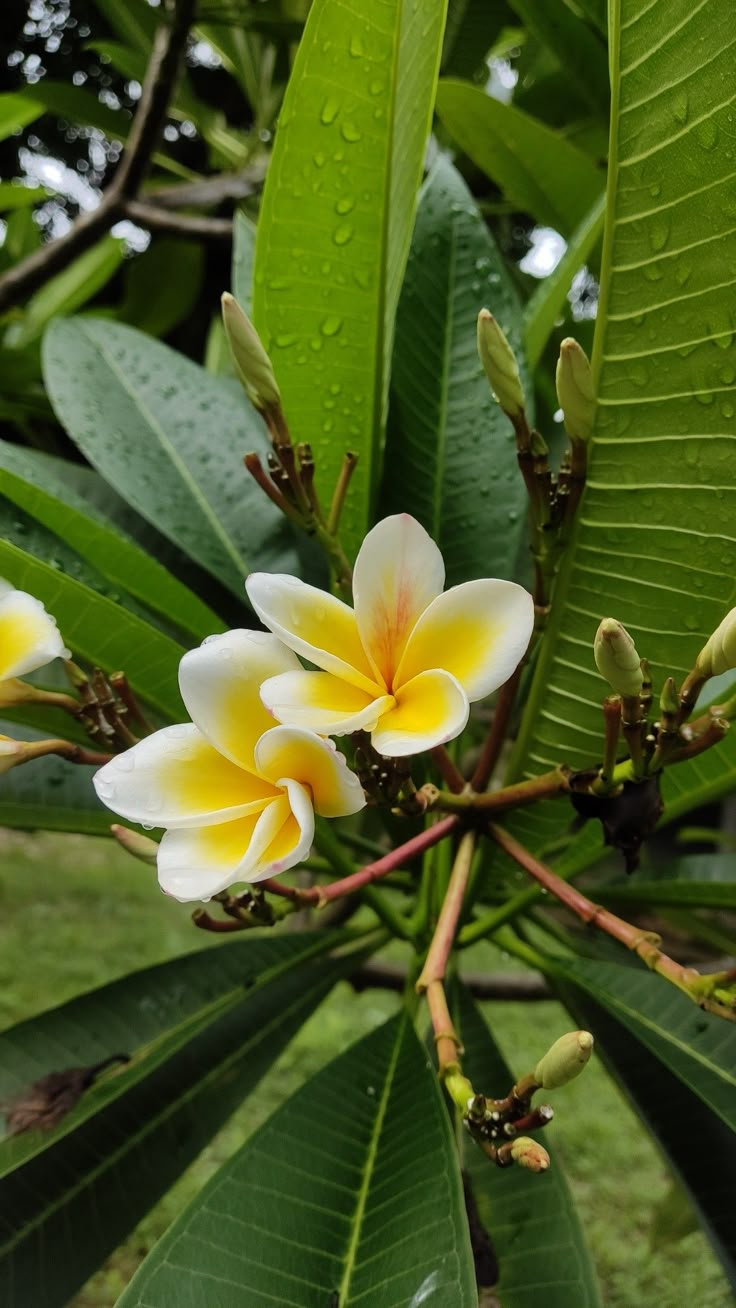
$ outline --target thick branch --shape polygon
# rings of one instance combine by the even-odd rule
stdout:
[[[4,312],[24,299],[52,276],[65,268],[76,258],[98,241],[122,215],[124,203],[136,194],[144,178],[163,123],[189,28],[194,16],[195,0],[170,0],[169,21],[162,23],[157,30],[140,100],[121,162],[113,179],[96,209],[81,216],[64,236],[47,244],[11,269],[0,279],[0,312]]]

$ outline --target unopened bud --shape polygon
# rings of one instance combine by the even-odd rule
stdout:
[[[698,656],[695,667],[702,677],[709,678],[736,668],[736,608],[733,608],[726,616],[710,637]]]
[[[239,380],[255,407],[260,410],[281,405],[281,398],[271,362],[252,323],[234,297],[226,291],[221,298],[224,328]]]
[[[479,357],[490,385],[501,407],[511,419],[520,417],[525,410],[524,396],[517,362],[508,340],[495,319],[486,308],[479,312],[477,327],[477,341]]]
[[[588,358],[581,346],[573,339],[568,337],[562,341],[556,372],[556,386],[559,405],[563,412],[565,428],[572,442],[586,443],[591,439],[595,409],[595,400],[592,373]]]
[[[679,695],[674,677],[668,676],[663,685],[660,697],[660,707],[662,714],[671,716],[677,714],[680,706],[679,701]]]
[[[0,708],[5,708],[23,704],[38,702],[42,703],[47,697],[44,692],[19,678],[8,678],[0,681]]]
[[[23,742],[17,741],[7,736],[2,735],[0,738],[0,775],[2,775],[23,761],[24,750]]]
[[[632,638],[623,626],[613,618],[605,618],[600,624],[594,640],[594,657],[598,670],[615,692],[625,698],[635,697],[640,694],[643,683],[641,661]]]
[[[547,1170],[550,1165],[549,1155],[545,1148],[531,1137],[522,1136],[513,1140],[510,1149],[511,1156],[514,1162],[532,1172],[541,1172]]]
[[[559,1088],[567,1084],[580,1074],[591,1056],[594,1040],[589,1032],[581,1030],[567,1033],[558,1039],[540,1060],[535,1068],[534,1077],[539,1086],[547,1090]]]
[[[118,824],[112,824],[110,828],[112,834],[121,846],[129,853],[139,860],[149,865],[156,865],[159,846],[156,842],[140,833]]]

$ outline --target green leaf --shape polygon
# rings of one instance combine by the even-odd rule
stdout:
[[[666,32],[643,0],[614,5],[611,40],[614,81],[614,120],[601,289],[593,363],[599,401],[589,475],[574,546],[564,560],[512,767],[513,774],[545,770],[562,759],[575,769],[600,758],[602,737],[600,703],[607,690],[592,660],[592,640],[604,609],[624,623],[652,667],[656,692],[668,673],[680,681],[733,600],[736,547],[732,522],[736,480],[732,383],[736,373],[731,290],[723,271],[736,261],[729,117],[736,94],[731,82],[730,31],[724,14],[713,13],[696,44],[689,29],[692,10],[684,0],[668,5]],[[664,773],[663,791],[668,819],[721,796],[736,784],[736,734],[716,748]],[[520,839],[537,843],[551,830],[548,812],[528,812],[513,822]]]
[[[526,493],[518,471],[515,441],[509,422],[493,400],[476,351],[476,320],[479,307],[490,306],[517,351],[521,344],[520,305],[501,256],[460,175],[446,159],[440,157],[422,190],[410,257],[397,315],[392,374],[392,395],[386,453],[382,508],[387,512],[408,512],[417,517],[443,551],[450,585],[488,574],[509,578],[513,577],[522,535],[526,528]]]
[[[563,307],[574,277],[595,249],[603,230],[605,211],[605,194],[601,193],[570,238],[566,251],[551,274],[543,279],[526,304],[524,311],[524,341],[528,365],[533,369],[537,364]]]
[[[296,571],[287,524],[241,466],[244,452],[253,448],[263,451],[267,447],[261,421],[247,404],[236,382],[211,377],[203,368],[159,342],[124,325],[90,318],[54,321],[44,337],[43,360],[46,385],[56,413],[87,459],[133,508],[243,600],[244,577],[255,566],[274,571]]]
[[[595,896],[606,902],[627,904],[648,903],[662,906],[716,908],[736,908],[736,870],[733,857],[727,854],[715,855],[700,855],[669,860],[658,860],[654,866],[644,868],[637,877],[595,887]]]
[[[597,1280],[572,1195],[548,1134],[544,1135],[544,1144],[551,1154],[552,1166],[542,1178],[517,1167],[502,1171],[495,1167],[471,1140],[463,1139],[464,1166],[470,1180],[479,1215],[500,1263],[497,1291],[504,1308],[600,1308],[601,1302]],[[507,1067],[476,1004],[464,988],[459,990],[456,1007],[459,1028],[464,1047],[463,1068],[479,1092],[502,1098],[514,1082],[514,1077]]]
[[[95,768],[70,764],[59,758],[49,757],[37,760],[31,765],[18,767],[3,775],[0,787],[0,825],[14,829],[74,832],[95,835],[109,835],[112,815],[98,800],[92,784]],[[49,734],[56,731],[57,717],[47,730],[33,730],[26,727],[19,731],[14,717],[11,721],[0,721],[0,733],[24,739],[48,738]],[[68,739],[73,733],[66,732]]]
[[[699,1099],[651,1053],[610,1012],[573,987],[561,986],[561,996],[579,1023],[595,1032],[596,1054],[601,1057],[610,1073],[640,1114],[643,1123],[662,1147],[669,1162],[682,1182],[732,1285],[736,1288],[736,1231],[733,1177],[736,1166],[736,1140],[732,1132],[713,1113],[705,1112]],[[691,1123],[694,1129],[682,1129]]]
[[[87,512],[84,498],[75,494],[54,472],[54,463],[36,451],[0,441],[0,494],[36,519],[88,562],[114,585],[134,596],[143,604],[197,641],[224,629],[223,624],[212,611],[146,552],[116,529],[106,526]]]
[[[585,98],[592,109],[607,120],[609,109],[609,83],[606,45],[596,32],[563,0],[551,6],[544,0],[509,0],[528,32],[556,57],[573,86]]]
[[[442,79],[437,90],[437,111],[443,123],[461,148],[499,187],[507,198],[542,224],[550,225],[567,237],[572,234],[600,196],[604,178],[592,162],[558,133],[520,110],[491,98],[482,90],[464,82]]]
[[[71,314],[89,300],[110,281],[122,262],[125,252],[125,242],[108,235],[73,261],[60,273],[48,280],[30,299],[17,330],[10,331],[7,343],[15,348],[21,348],[38,339],[51,318],[58,314]]]
[[[177,681],[178,664],[185,650],[176,642],[118,604],[27,553],[7,540],[0,540],[0,574],[19,589],[26,590],[40,600],[56,618],[63,637],[74,655],[89,665],[98,665],[108,672],[123,668],[133,688],[144,700],[170,719],[181,720],[183,714]]]
[[[117,318],[153,336],[164,337],[178,324],[192,315],[199,298],[205,267],[205,255],[203,243],[171,238],[155,238],[146,251],[133,259],[126,272],[123,298],[116,310]]]
[[[34,204],[49,198],[50,192],[43,186],[29,186],[14,182],[0,182],[0,212],[6,212]]]
[[[94,0],[95,6],[115,34],[124,42],[134,47],[145,55],[149,54],[159,19],[156,10],[144,0],[129,0],[122,6],[115,0]]]
[[[233,246],[231,276],[231,285],[232,293],[246,312],[250,315],[253,295],[256,239],[256,226],[245,213],[237,211],[234,220]]]
[[[367,529],[379,478],[394,318],[410,241],[440,55],[446,0],[389,0],[380,8],[355,12],[337,0],[314,0],[285,96],[259,218],[254,303],[256,324],[272,357],[294,438],[313,443],[321,493],[328,502],[347,448],[360,454],[342,520],[344,542],[349,554],[354,553]]]
[[[203,951],[133,974],[9,1030],[0,1040],[0,1093],[11,1098],[41,1076],[71,1067],[93,1065],[119,1051],[132,1055],[132,1062],[99,1080],[54,1128],[10,1137],[0,1145],[0,1300],[9,1308],[59,1308],[174,1181],[257,1082],[345,969],[345,962],[313,958],[340,940],[336,935],[301,933],[256,939]]]
[[[19,93],[5,92],[0,95],[0,140],[4,140],[33,121],[43,113],[43,104],[38,100]]]
[[[219,1172],[153,1251],[119,1302],[119,1308],[168,1308],[187,1286],[187,1308],[269,1308],[276,1303],[297,1308],[347,1308],[360,1303],[376,1308],[406,1308],[410,1304],[441,1308],[476,1308],[477,1295],[457,1161],[435,1076],[406,1014],[400,1014],[336,1059],[286,1103]]]

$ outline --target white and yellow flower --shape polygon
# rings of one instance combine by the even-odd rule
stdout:
[[[356,560],[353,583],[354,609],[331,596],[288,575],[252,574],[245,584],[251,603],[266,626],[283,642],[320,670],[288,669],[265,680],[261,692],[264,703],[279,722],[337,736],[361,729],[372,733],[372,745],[385,756],[404,756],[430,748],[458,736],[467,722],[470,704],[498,688],[513,672],[527,648],[533,625],[533,601],[524,588],[504,580],[482,579],[460,584],[443,593],[445,573],[441,552],[420,524],[407,514],[386,518],[367,534]]]
[[[42,603],[31,595],[17,589],[0,577],[0,704],[8,704],[25,697],[24,688],[17,679],[44,666],[58,656],[68,656],[55,620],[45,609]]]
[[[97,795],[113,812],[145,826],[166,828],[158,850],[158,877],[163,890],[180,900],[208,899],[235,882],[255,882],[293,867],[307,855],[313,840],[315,812],[329,818],[358,812],[366,802],[359,782],[331,743],[302,728],[276,726],[260,700],[259,687],[265,678],[295,670],[297,658],[272,635],[239,629],[211,639],[182,658],[178,677],[182,696],[192,722],[160,729],[105,765],[94,778]]]

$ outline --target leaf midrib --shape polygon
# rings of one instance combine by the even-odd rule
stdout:
[[[396,1036],[387,1069],[369,1146],[364,1165],[358,1198],[354,1213],[350,1237],[345,1256],[345,1266],[338,1293],[338,1308],[346,1308],[350,1286],[357,1260],[357,1253],[381,1135],[406,1027],[406,1016],[398,1023]]]
[[[200,490],[195,480],[162,426],[141,397],[131,386],[104,342],[100,342],[88,329],[83,319],[78,325],[82,333],[103,358],[124,391],[129,397],[169,457],[184,485],[202,512],[229,557],[244,576],[249,570],[248,565],[218,521],[215,511]]]

